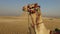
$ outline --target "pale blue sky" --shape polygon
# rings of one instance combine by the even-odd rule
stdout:
[[[42,15],[47,16],[54,16],[58,17],[56,16],[60,17],[60,0],[0,0],[0,16],[5,16],[3,15],[8,16],[16,16],[14,15],[18,16],[23,12],[22,9],[23,6],[27,4],[36,3],[38,3],[41,7]]]

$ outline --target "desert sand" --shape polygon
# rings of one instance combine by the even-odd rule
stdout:
[[[28,28],[28,16],[24,14],[25,15],[17,16],[0,16],[0,34],[27,34]],[[45,24],[46,28],[50,30],[54,30],[55,28],[59,28],[60,30],[60,19],[56,18],[53,18],[43,17],[43,23]]]

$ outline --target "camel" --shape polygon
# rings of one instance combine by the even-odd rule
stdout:
[[[32,29],[33,27],[36,33],[34,34],[49,34],[49,30],[47,30],[47,29],[44,25],[42,18],[41,12],[40,8],[42,8],[36,3],[32,4],[30,4],[23,6],[23,11],[28,12],[31,18],[32,22],[31,27],[32,25]]]

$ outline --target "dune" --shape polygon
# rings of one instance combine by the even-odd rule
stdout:
[[[23,15],[19,16],[0,16],[0,34],[27,34],[28,28],[28,15]],[[53,18],[43,17],[43,23],[45,24],[46,28],[50,30],[54,30],[55,28],[59,28],[60,30],[60,19]]]
[[[25,18],[18,16],[20,17],[0,17],[0,34],[25,34],[23,33],[27,34],[27,18]]]

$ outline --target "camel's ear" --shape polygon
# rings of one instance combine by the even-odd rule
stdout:
[[[41,7],[39,6],[38,6],[39,8]]]
[[[25,11],[23,6],[22,10]]]
[[[38,3],[34,3],[34,5],[38,5]]]
[[[29,8],[29,5],[26,7]]]

